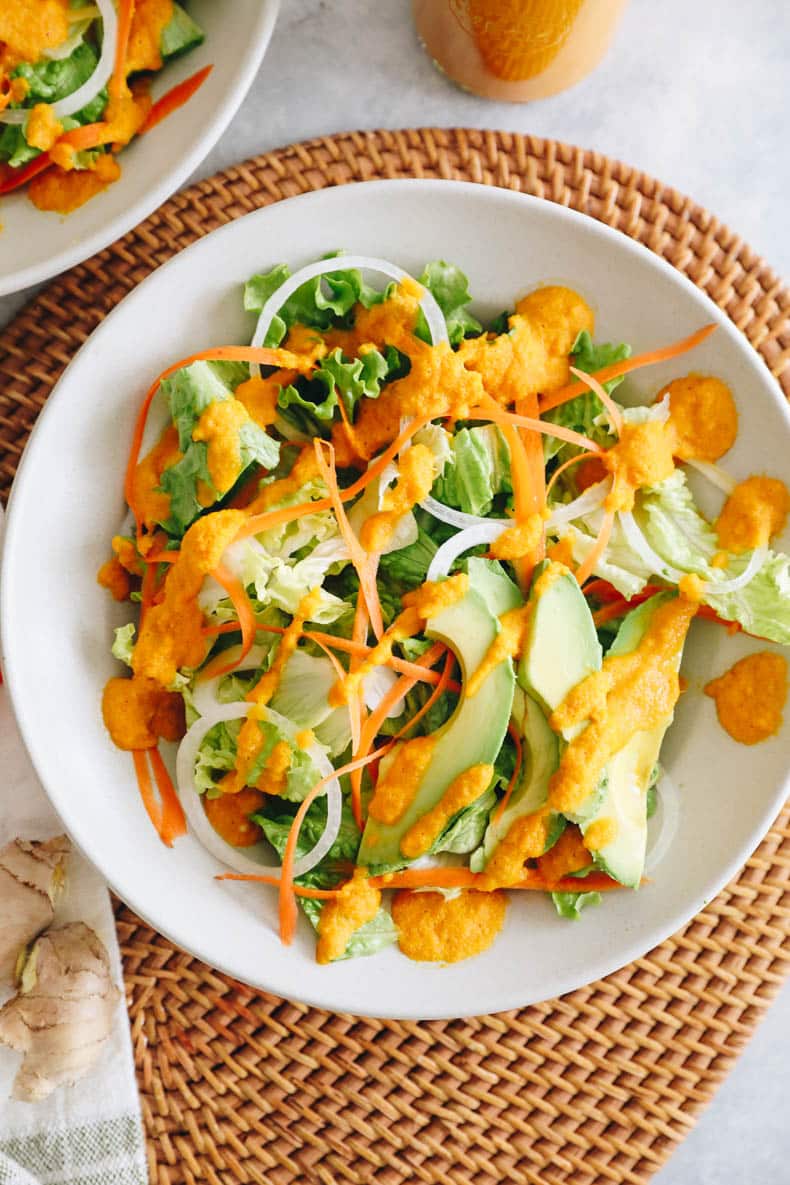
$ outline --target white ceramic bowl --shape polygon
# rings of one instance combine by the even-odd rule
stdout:
[[[167,118],[147,136],[138,138],[120,155],[121,179],[81,208],[66,217],[35,209],[24,191],[0,198],[0,297],[46,279],[90,257],[143,220],[188,178],[220,137],[243,100],[257,72],[272,33],[281,0],[190,0],[190,12],[206,31],[205,41],[199,48],[169,64],[154,80],[153,94],[155,98],[211,62],[213,72],[187,104]]]
[[[130,616],[96,585],[95,574],[124,515],[122,469],[137,407],[151,379],[174,360],[211,345],[248,341],[253,325],[241,310],[241,285],[251,272],[283,260],[298,266],[335,247],[384,256],[417,273],[426,260],[444,256],[467,270],[479,313],[492,316],[532,286],[558,280],[579,287],[596,308],[599,340],[628,340],[636,352],[680,338],[713,318],[721,327],[692,357],[640,373],[629,383],[632,394],[652,395],[665,380],[690,368],[716,372],[733,386],[741,411],[741,433],[727,465],[736,474],[784,471],[790,436],[790,414],[773,380],[745,340],[697,289],[661,260],[617,232],[553,204],[496,189],[443,182],[395,181],[343,187],[282,202],[233,223],[192,246],[141,284],[98,328],[62,376],[27,447],[14,488],[6,536],[2,584],[4,669],[22,732],[45,787],[74,840],[133,909],[184,948],[235,977],[279,994],[354,1013],[423,1018],[463,1015],[513,1008],[563,993],[619,968],[677,930],[722,887],[757,844],[781,806],[786,775],[788,732],[750,749],[735,744],[722,731],[701,685],[741,655],[762,645],[703,622],[694,623],[683,668],[690,682],[665,746],[664,760],[682,795],[680,826],[671,850],[642,891],[614,893],[575,923],[559,920],[547,898],[513,893],[502,935],[482,957],[448,967],[411,962],[393,948],[375,957],[320,967],[314,962],[314,939],[305,921],[289,950],[278,943],[274,890],[215,882],[219,864],[187,836],[170,851],[161,845],[140,804],[129,757],[113,748],[101,722],[100,699],[104,681],[118,669],[108,653],[112,627]]]

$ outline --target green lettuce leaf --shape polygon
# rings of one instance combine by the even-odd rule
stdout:
[[[413,543],[400,549],[381,556],[379,563],[379,570],[384,578],[401,586],[404,592],[417,587],[425,581],[430,564],[437,550],[437,546],[425,530],[418,526],[418,539]]]
[[[654,550],[675,567],[698,573],[703,579],[712,583],[738,575],[748,565],[749,553],[731,557],[726,571],[715,568],[710,563],[719,546],[716,532],[696,507],[683,470],[676,470],[674,474],[659,485],[643,491],[638,498],[635,517]],[[738,622],[747,632],[784,645],[790,645],[790,556],[769,551],[765,560],[753,579],[738,591],[717,595],[709,591],[703,599],[725,620]]]
[[[203,30],[179,3],[174,3],[172,15],[168,23],[162,31],[160,38],[160,51],[163,58],[170,59],[181,55],[202,44],[205,38]]]
[[[291,763],[285,786],[278,796],[278,801],[300,802],[321,778],[309,754],[296,746],[273,722],[260,720],[258,725],[263,738],[262,747],[248,773],[248,784],[253,785],[258,781],[276,744],[284,739],[291,749]],[[217,784],[225,774],[235,767],[238,737],[242,721],[230,721],[215,725],[206,735],[199,749],[195,769],[195,783],[199,792],[215,793]]]
[[[578,335],[571,351],[571,365],[589,374],[594,373],[606,367],[630,357],[632,352],[630,345],[622,343],[616,345],[612,343],[594,343],[588,330],[582,330]],[[622,376],[605,382],[604,389],[611,395],[623,380]]]
[[[549,422],[577,431],[604,445],[611,443],[611,435],[608,429],[608,423],[602,403],[593,393],[587,392],[548,412],[544,417]],[[586,373],[591,373],[631,356],[631,348],[628,344],[594,343],[588,331],[582,330],[577,337],[570,355],[570,364]],[[563,457],[572,455],[579,449],[556,438],[545,436],[544,441],[544,455],[546,462],[563,450]],[[603,385],[610,395],[623,380],[617,377]]]
[[[135,623],[131,623],[114,629],[114,641],[111,650],[113,657],[131,667],[132,663],[132,655],[134,647]]]
[[[733,578],[744,570],[750,558],[749,553],[731,556],[726,571],[713,567],[712,560],[718,549],[718,539],[714,528],[697,508],[683,469],[676,469],[673,474],[657,486],[639,490],[633,515],[653,550],[670,565],[685,572],[695,573],[711,584]],[[739,623],[744,630],[759,637],[786,645],[790,644],[790,556],[769,551],[760,569],[747,585],[731,593],[706,592],[702,599],[725,620]],[[639,593],[654,573],[631,548],[618,522],[601,560],[596,565],[594,574],[612,583],[627,599]],[[589,551],[600,528],[603,512],[598,510],[562,530],[562,534],[571,536],[574,562],[580,563]]]
[[[473,300],[468,289],[468,277],[457,267],[442,261],[435,261],[427,264],[418,280],[432,293],[444,316],[451,345],[456,346],[467,336],[474,336],[482,333],[482,325],[470,314],[466,306]],[[424,314],[420,311],[414,335],[430,343],[430,334]]]
[[[502,434],[494,424],[460,429],[452,438],[452,453],[440,478],[434,483],[433,496],[447,505],[471,514],[485,516],[492,510],[496,495],[512,492],[509,450]]]
[[[338,256],[339,270],[306,282],[291,295],[273,320],[266,337],[264,345],[271,347],[279,346],[289,329],[296,323],[323,331],[335,326],[348,327],[350,314],[357,302],[368,308],[386,298],[384,293],[379,292],[364,283],[360,271],[342,268],[342,253],[334,252],[323,257],[328,259]],[[286,264],[278,264],[267,273],[254,275],[247,283],[244,290],[244,307],[246,311],[259,314],[270,296],[290,277],[291,272]]]
[[[12,72],[12,77],[24,77],[30,88],[22,106],[31,107],[40,102],[52,103],[76,90],[93,72],[97,59],[97,53],[91,45],[80,42],[68,58],[57,60],[43,59],[36,64],[22,63]],[[14,168],[22,167],[39,155],[39,150],[28,145],[23,125],[8,124],[0,126],[0,159]],[[107,102],[106,88],[79,111],[61,121],[65,132],[82,125],[95,122],[101,117]],[[93,160],[100,150],[77,153],[76,168],[84,167]]]
[[[198,499],[198,482],[213,489],[207,461],[208,451],[207,443],[193,441],[192,435],[203,412],[214,402],[222,402],[233,397],[232,384],[243,379],[246,368],[240,370],[239,365],[199,361],[180,369],[161,383],[161,390],[168,404],[173,423],[177,430],[182,458],[163,472],[160,481],[161,489],[170,496],[170,515],[162,525],[169,534],[180,536],[205,508]],[[279,456],[279,444],[253,421],[247,421],[240,426],[238,437],[242,464],[239,477],[254,463],[268,469],[276,466]]]
[[[446,852],[462,854],[472,852],[481,844],[488,824],[490,813],[497,802],[497,795],[492,786],[481,797],[457,814],[448,824],[431,849],[431,854]]]
[[[297,884],[318,888],[331,888],[348,878],[353,868],[361,837],[346,798],[343,805],[339,834],[328,854],[318,866],[297,880]],[[381,907],[373,919],[354,933],[346,947],[343,959],[372,955],[397,941],[397,930],[387,909]],[[253,820],[259,824],[280,858],[282,858],[293,818],[279,803],[273,802],[262,812],[253,816]],[[300,831],[296,849],[297,859],[315,845],[323,829],[325,817],[325,800],[319,799],[309,810]],[[323,905],[320,901],[301,899],[300,904],[313,927],[317,929]]]
[[[347,359],[338,347],[322,360],[309,379],[301,378],[296,383],[281,389],[278,398],[278,405],[285,419],[306,435],[328,435],[338,404],[338,398],[342,399],[349,418],[353,421],[358,401],[363,397],[378,399],[383,384],[400,370],[400,354],[392,347],[387,347],[384,354],[373,348],[357,358]]]
[[[199,793],[209,793],[212,797],[217,795],[217,784],[225,774],[235,767],[238,734],[241,726],[241,720],[217,724],[208,731],[198,751],[195,766],[195,785]]]
[[[589,891],[587,892],[552,892],[551,897],[558,915],[566,919],[577,920],[581,915],[581,911],[586,907],[600,904],[602,897],[601,893],[597,891]]]
[[[69,56],[63,59],[49,60],[43,58],[34,64],[22,63],[14,70],[12,76],[25,78],[29,86],[24,105],[32,106],[40,102],[53,103],[73,93],[93,74],[98,60],[98,54],[95,48],[83,40]]]

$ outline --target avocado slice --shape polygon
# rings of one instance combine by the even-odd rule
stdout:
[[[594,854],[595,864],[621,883],[629,887],[638,888],[644,871],[647,839],[647,795],[664,736],[674,717],[672,711],[655,728],[638,732],[608,763],[602,779],[597,801],[591,801],[575,819],[580,825],[584,835],[597,819],[614,819],[617,825],[617,838]],[[674,592],[659,593],[631,611],[622,622],[608,655],[626,654],[636,649],[645,633],[656,610],[674,596]],[[678,668],[682,659],[679,652],[677,662]]]
[[[514,698],[512,718],[522,737],[523,769],[521,778],[500,818],[492,819],[485,833],[482,844],[472,856],[470,861],[471,871],[482,872],[499,843],[505,838],[516,819],[533,813],[545,805],[550,778],[559,764],[559,739],[552,730],[540,705],[517,686]],[[565,828],[566,820],[558,813],[553,813],[549,825],[545,851],[552,847]]]
[[[438,730],[430,764],[418,786],[413,800],[397,823],[389,825],[368,817],[356,862],[375,870],[403,867],[410,862],[400,852],[400,842],[413,823],[438,803],[453,780],[474,765],[494,762],[506,733],[511,712],[515,683],[512,661],[506,659],[492,669],[476,696],[469,698],[463,691],[453,716]],[[512,608],[521,601],[518,592],[503,572],[497,572],[492,565],[475,565],[470,561],[469,586],[465,596],[426,622],[425,635],[445,642],[456,653],[461,667],[462,685],[483,660],[499,631],[497,617],[500,604]]]
[[[502,817],[489,825],[481,848],[474,854],[472,868],[482,870],[514,821],[543,807],[547,799],[549,782],[559,763],[560,741],[548,724],[547,715],[561,703],[571,689],[602,665],[602,652],[588,605],[575,578],[568,568],[555,562],[545,562],[537,568],[529,598],[529,618],[518,675],[519,684],[525,693],[515,699],[514,722],[521,732],[523,752],[523,775]],[[550,849],[562,833],[567,820],[557,812],[553,812],[548,823],[545,850]],[[579,730],[578,726],[562,735],[565,740]]]
[[[556,709],[573,687],[602,666],[602,651],[587,602],[574,576],[568,568],[556,562],[544,562],[536,571],[529,600],[531,611],[518,672],[519,685],[542,706],[547,715]]]
[[[167,25],[163,28],[160,38],[160,52],[163,58],[170,59],[185,53],[201,44],[205,38],[203,30],[178,2],[174,2],[172,15]]]

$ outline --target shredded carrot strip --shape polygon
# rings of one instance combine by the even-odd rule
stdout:
[[[548,484],[546,491],[546,497],[548,498],[554,485],[563,472],[576,463],[586,459],[594,458],[596,454],[586,451],[575,455],[565,461],[555,469]]]
[[[352,757],[364,755],[359,752],[363,726],[367,717],[364,701],[364,688],[361,683],[351,694],[348,700],[348,706],[352,737]],[[365,598],[362,594],[361,584],[356,603],[352,640],[359,644],[366,644],[370,621]],[[362,767],[353,770],[350,776],[352,813],[359,829],[363,829],[361,794],[362,782]],[[373,567],[373,578],[375,581],[378,562],[378,556],[367,556],[365,562]],[[360,660],[358,656],[352,654],[349,665],[351,673],[358,668]],[[341,680],[345,676],[341,673]]]
[[[172,846],[173,841],[187,832],[187,824],[185,815],[171,778],[158,748],[151,748],[148,752],[159,792],[160,800],[162,807],[162,824],[161,837],[166,846]]]
[[[4,170],[2,175],[5,179],[0,179],[0,195],[8,194],[25,185],[31,180],[51,166],[51,159],[48,152],[43,152],[22,168]]]
[[[621,410],[594,375],[591,375],[571,366],[569,371],[574,375],[598,397],[606,410],[618,436],[622,433],[623,419]]]
[[[392,707],[413,688],[420,679],[404,676],[388,691],[367,719],[363,721],[360,735],[354,745],[354,759],[366,757],[384,720]],[[454,655],[449,653],[441,676],[433,691],[424,705],[398,732],[392,739],[392,743],[398,740],[419,721],[447,688]],[[436,642],[420,659],[418,664],[430,667],[436,663],[446,648],[442,643]],[[352,774],[352,807],[358,827],[362,830],[364,826],[361,808],[361,779],[356,793]],[[359,771],[361,776],[361,765]]]
[[[445,691],[453,689],[460,691],[460,684],[452,684],[450,677],[454,660],[454,654],[441,642],[436,642],[418,661],[427,668],[433,667],[445,654],[445,663],[441,674],[429,697],[419,710],[402,727],[392,738],[393,742],[400,739],[425,716]],[[420,681],[418,677],[404,677],[393,686],[370,716],[365,740],[369,749],[390,709],[400,698],[405,696]]]
[[[693,349],[707,338],[717,327],[715,323],[710,323],[688,337],[668,346],[640,354],[605,367],[595,373],[595,377],[601,384],[646,366],[673,359]],[[542,399],[540,406],[541,412],[546,412],[576,397],[584,392],[584,385],[577,381],[549,394]]]
[[[521,428],[517,433],[522,445],[529,478],[529,513],[542,515],[546,504],[545,464],[542,440],[539,434]],[[517,560],[515,566],[516,572],[522,592],[527,590],[535,567],[545,556],[545,531],[542,531],[537,545],[531,554]],[[540,415],[537,394],[534,393],[517,402],[516,413],[537,419]]]
[[[56,143],[71,146],[76,152],[97,147],[107,142],[108,123],[99,122],[82,126],[62,134]],[[49,152],[42,152],[24,167],[11,170],[5,181],[0,181],[0,195],[9,193],[20,188],[51,166],[51,157]]]
[[[592,573],[597,563],[604,551],[609,541],[614,523],[615,511],[606,511],[602,523],[596,542],[576,572],[576,578],[580,586],[584,583]]]
[[[472,415],[504,426],[509,425],[519,428],[525,428],[546,435],[552,436],[596,453],[603,451],[598,444],[589,438],[570,429],[535,418],[486,407],[479,406],[471,410]]]
[[[148,764],[147,750],[134,750],[132,753],[138,785],[142,802],[147,813],[158,834],[162,837],[162,819],[163,813],[161,804],[157,801]]]
[[[152,106],[144,122],[139,131],[140,136],[150,131],[167,117],[186,103],[202,85],[214,67],[209,64],[173,87],[157,100]]]
[[[518,730],[511,721],[508,731],[516,746],[516,761],[513,774],[510,779],[504,795],[494,815],[494,822],[499,822],[505,812],[521,772],[523,761],[523,747],[521,737]]]
[[[122,96],[126,88],[126,63],[129,37],[135,8],[135,0],[118,0],[118,25],[115,58],[113,72],[108,85],[108,92],[111,98],[118,98]]]
[[[304,631],[303,636],[319,644],[323,642],[327,646],[345,653],[355,654],[362,658],[367,656],[372,648],[366,645],[357,644],[352,640],[316,631]],[[418,664],[393,656],[387,664],[400,673],[416,677],[420,681],[436,684],[440,678],[437,672],[424,669]],[[238,623],[228,622],[219,625],[205,627],[203,631],[207,636],[239,632]],[[257,622],[256,630],[283,634],[285,628]],[[210,663],[201,672],[200,678],[209,678]],[[218,656],[211,662],[216,662],[223,656]],[[451,690],[459,689],[451,685]]]
[[[623,600],[612,602],[593,613],[593,622],[596,628],[604,624],[609,621],[625,615],[634,605],[623,599]]]
[[[376,582],[375,572],[368,561],[368,554],[360,543],[351,527],[344,509],[340,489],[338,485],[333,446],[328,442],[315,438],[314,446],[317,463],[324,481],[328,488],[330,499],[340,532],[348,548],[352,563],[357,573],[372,627],[377,639],[383,635],[383,620]],[[324,453],[326,447],[328,460]]]
[[[241,649],[238,659],[213,672],[215,676],[221,676],[235,669],[246,657],[254,643],[257,625],[255,615],[247,593],[240,580],[221,565],[214,569],[212,575],[228,594],[236,612],[242,640]]]
[[[289,832],[284,852],[281,870],[279,906],[280,934],[282,942],[286,945],[292,944],[296,926],[297,915],[294,891],[294,870],[296,847],[300,829],[309,808],[327,784],[334,779],[350,773],[355,769],[379,759],[393,747],[391,742],[366,757],[352,761],[336,769],[317,783],[300,804]]]
[[[527,444],[526,433],[523,433],[510,422],[502,423],[502,431],[509,450],[510,458],[515,522],[523,522],[533,513],[540,513],[540,498],[534,468]],[[516,561],[515,568],[521,592],[525,594],[528,589],[535,558],[525,557]],[[501,409],[493,398],[486,394],[480,406],[498,413]],[[541,450],[541,472],[540,481],[541,487],[543,482],[542,449],[539,436],[532,436],[538,443]]]
[[[352,485],[341,490],[340,497],[344,503],[354,498],[365,489],[370,482],[380,475],[409,439],[430,421],[430,414],[414,418],[407,424],[396,439],[372,462],[367,470]],[[333,508],[329,497],[312,502],[277,509],[253,516],[244,524],[236,538],[238,540],[297,519],[308,513],[313,513]]]
[[[217,347],[196,353],[180,360],[164,370],[156,379],[146,394],[136,420],[130,452],[125,472],[124,493],[125,499],[137,518],[133,500],[133,480],[143,439],[149,409],[162,381],[178,370],[198,361],[232,361],[255,362],[263,365],[300,370],[306,369],[307,360],[285,350],[239,346]]]
[[[584,589],[585,596],[592,595],[605,601],[603,606],[592,615],[596,627],[625,615],[631,610],[658,593],[667,590],[658,586],[647,586],[640,592],[629,599],[622,597],[606,581],[594,581],[587,584]],[[731,633],[743,632],[752,637],[759,637],[758,635],[748,634],[738,622],[726,620],[718,615],[711,605],[700,604],[696,615],[724,627]],[[604,587],[602,591],[596,590],[593,586],[599,584]],[[606,590],[615,593],[613,597],[609,596]]]

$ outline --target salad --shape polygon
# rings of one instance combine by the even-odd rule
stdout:
[[[292,274],[284,263],[249,279],[243,306],[257,321],[250,345],[214,348],[174,363],[150,387],[138,415],[124,480],[130,515],[98,577],[116,599],[134,604],[135,616],[116,630],[112,654],[131,669],[105,686],[102,713],[113,743],[132,754],[144,807],[166,845],[189,830],[226,866],[220,876],[272,885],[279,893],[281,939],[292,942],[300,907],[316,931],[319,963],[371,954],[394,942],[414,960],[454,961],[486,950],[504,922],[508,892],[541,892],[566,919],[618,889],[637,889],[671,839],[675,793],[659,767],[660,749],[683,685],[679,670],[688,630],[698,616],[785,646],[790,642],[790,558],[770,548],[790,509],[790,494],[779,479],[755,475],[737,484],[718,463],[737,437],[738,417],[731,391],[713,375],[681,374],[644,406],[627,406],[617,391],[628,372],[686,354],[715,331],[709,324],[680,342],[634,357],[627,344],[595,341],[593,311],[578,293],[561,285],[537,288],[484,327],[471,312],[467,278],[455,265],[432,261],[417,279],[384,260],[333,254]],[[764,722],[742,740],[762,740],[779,726],[787,679],[782,655],[769,650],[744,661],[710,687],[723,724],[736,736],[738,718]],[[701,514],[688,481],[692,473],[719,488],[723,509],[714,523]],[[173,779],[159,748],[177,742]],[[662,825],[650,840],[647,821],[659,805]]]
[[[171,60],[201,44],[204,38],[201,28],[177,0],[4,0],[0,8],[0,196],[27,186],[28,196],[36,207],[67,215],[120,178],[117,155],[135,136],[144,135],[192,96],[212,70],[208,65],[153,102],[149,93],[151,78]]]

